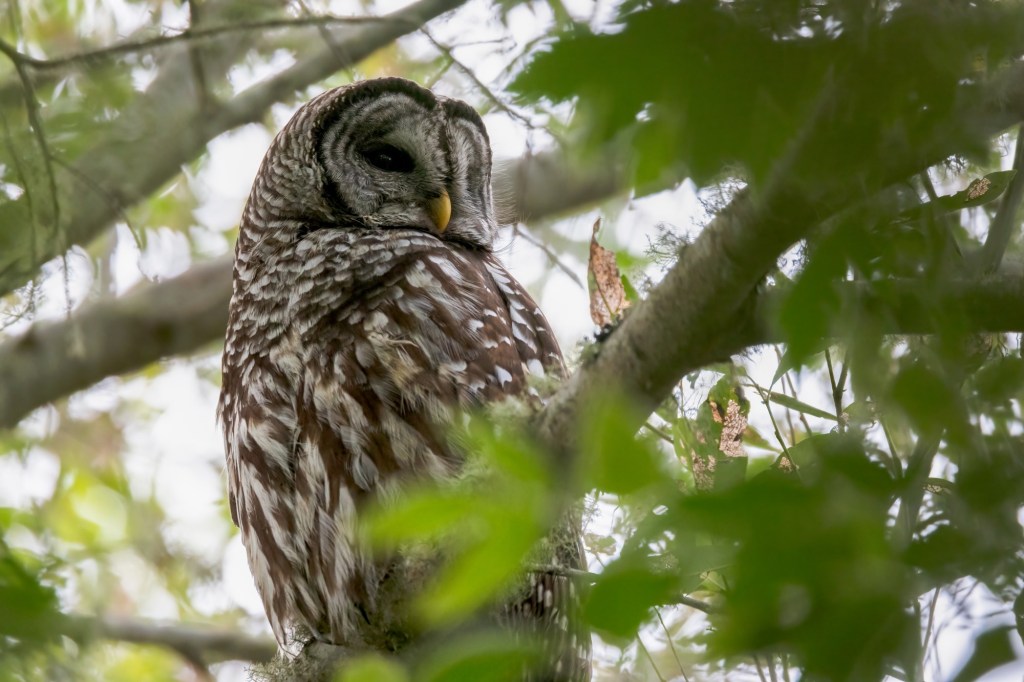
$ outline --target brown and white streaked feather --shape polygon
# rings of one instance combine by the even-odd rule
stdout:
[[[223,365],[224,381],[219,412],[224,426],[231,514],[240,529],[255,580],[277,639],[284,645],[298,626],[318,638],[341,645],[357,637],[357,620],[371,610],[380,579],[378,566],[359,549],[355,534],[359,511],[372,499],[389,499],[409,480],[449,478],[460,469],[462,457],[443,435],[455,412],[522,393],[529,373],[563,372],[557,342],[539,308],[490,251],[496,228],[490,194],[490,150],[480,117],[463,103],[439,98],[407,81],[385,78],[331,91],[306,104],[276,138],[263,163],[243,215],[236,255],[232,302]],[[558,643],[547,668],[556,679],[587,679],[590,642],[566,621],[576,598],[565,576],[539,574],[521,599],[506,606],[507,621],[517,627],[528,622]],[[384,140],[408,152],[416,169],[399,177],[380,173],[365,164],[365,139]],[[451,223],[440,235],[422,204],[443,192],[451,196]],[[561,556],[570,568],[583,567],[577,532]],[[580,634],[568,654],[565,643]]]

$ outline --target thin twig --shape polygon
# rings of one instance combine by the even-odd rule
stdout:
[[[929,641],[933,628],[936,609],[940,588],[936,587],[934,590],[930,606],[927,624],[923,639],[924,654],[922,657],[921,665],[922,673],[924,668],[925,664],[928,659],[929,647]]]
[[[592,585],[601,575],[587,571],[554,565],[536,564],[529,564],[524,568],[531,572],[544,573],[577,579]],[[685,595],[673,595],[664,605],[677,604],[690,607],[708,614],[718,613],[720,609],[714,605]]]
[[[15,68],[22,86],[22,92],[29,123],[40,150],[50,190],[53,214],[53,223],[58,241],[63,242],[60,238],[60,205],[56,181],[52,163],[53,156],[50,151],[39,111],[38,104],[31,78],[27,71],[25,64],[20,58],[21,54],[15,48],[4,41],[0,39],[0,51],[10,59]],[[66,243],[61,245],[66,248]]]
[[[657,436],[670,444],[674,444],[675,442],[673,438],[667,433],[654,425],[648,420],[644,425],[644,427]]]
[[[901,551],[908,547],[913,537],[917,519],[924,496],[924,484],[928,477],[934,457],[938,450],[942,432],[919,436],[908,462],[902,484],[904,489],[892,535],[894,546]]]
[[[759,657],[754,653],[753,658],[760,681],[761,682],[768,682],[764,674]]]
[[[587,288],[577,274],[560,260],[559,256],[551,250],[551,248],[525,230],[520,224],[513,225],[513,233],[517,236],[521,237],[527,242],[541,250],[555,266],[565,274],[576,284],[585,292]]]
[[[666,642],[677,664],[680,673],[683,678],[684,682],[689,682],[681,661],[676,650],[675,644],[665,621],[659,609],[655,609],[655,612],[661,626],[666,635]]]
[[[837,380],[834,370],[831,354],[828,344],[826,344],[824,353],[825,357],[832,391],[833,402],[839,431],[842,432],[844,428],[842,401],[846,376],[846,370],[847,362],[843,365],[841,377]]]
[[[424,27],[420,29],[423,34],[454,66],[471,80],[474,84],[487,98],[497,108],[508,115],[518,120],[531,130],[537,127],[527,116],[513,109],[502,100],[484,83],[477,77],[474,71],[458,59],[453,53],[453,48],[442,43],[434,38],[428,29]]]
[[[86,187],[104,199],[128,229],[134,240],[136,245],[141,253],[146,249],[141,235],[136,227],[134,227],[117,195],[103,187],[92,178],[82,172],[73,165],[55,157],[53,161],[58,167],[73,176]]]
[[[890,469],[894,478],[898,478],[902,476],[903,469],[891,433],[886,425],[884,420],[880,418],[879,422],[886,440],[890,453]]]
[[[198,45],[193,41],[188,44],[189,60],[200,112],[206,112],[209,106],[209,94],[205,70]],[[189,31],[194,29],[201,23],[201,13],[198,0],[187,0],[189,11]]]
[[[175,624],[135,619],[105,617],[69,616],[65,620],[64,634],[78,641],[87,641],[95,637],[126,642],[163,646],[180,654],[189,661],[204,666],[209,663],[230,660],[265,662],[273,659],[277,652],[276,643],[269,637],[252,636],[244,633],[211,626]]]
[[[642,641],[639,634],[636,639],[638,646],[644,653],[646,655],[657,678],[661,682],[666,682],[665,678],[661,674],[650,652]]]
[[[782,380],[784,385],[788,384],[788,389],[792,398],[798,398],[797,391],[795,387],[795,384],[790,373],[788,373],[783,376]],[[813,434],[813,430],[811,428],[805,413],[797,411],[798,417],[805,430],[806,435],[809,436]],[[787,420],[792,410],[787,409]]]
[[[789,454],[788,448],[781,434],[776,420],[771,408],[770,394],[759,385],[751,381],[748,385],[758,392],[765,407],[773,427],[774,434],[782,449],[782,453],[790,462],[795,464]]]
[[[17,62],[34,70],[42,71],[100,62],[117,56],[159,48],[179,42],[205,40],[231,33],[301,27],[317,27],[402,21],[395,16],[351,16],[317,15],[316,16],[290,17],[248,21],[198,28],[189,28],[172,35],[163,35],[148,39],[125,41],[94,50],[70,54],[47,59],[39,59],[20,52],[5,42],[0,41],[0,50]]]
[[[336,41],[326,25],[320,24],[317,29],[325,44],[334,56],[338,63],[346,65],[345,70],[349,72],[349,76],[353,77],[351,66],[353,60],[345,52],[345,47]],[[306,15],[310,17],[316,16],[309,8],[307,4],[302,0],[297,0],[299,6]]]

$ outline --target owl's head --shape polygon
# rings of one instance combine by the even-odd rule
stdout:
[[[377,229],[412,228],[479,248],[491,248],[497,229],[490,186],[491,156],[486,130],[479,115],[465,102],[441,97],[404,78],[387,78],[365,81],[326,92],[304,105],[281,131],[265,157],[243,217],[242,231],[301,224],[303,233],[321,229]]]

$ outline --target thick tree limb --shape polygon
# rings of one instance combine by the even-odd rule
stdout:
[[[628,179],[624,161],[610,151],[591,159],[586,166],[576,166],[564,151],[544,153],[528,156],[521,160],[496,163],[494,172],[495,202],[499,223],[504,224],[539,220],[606,199],[622,191]]]
[[[223,336],[226,324],[231,272],[229,259],[222,259],[194,267],[180,277],[157,284],[143,286],[120,298],[87,305],[66,321],[34,324],[26,334],[0,344],[0,426],[11,426],[35,407],[90,385],[104,377],[139,369],[162,357],[187,353]]]
[[[422,0],[373,22],[337,29],[335,46],[318,48],[281,73],[246,90],[230,100],[202,106],[193,89],[192,68],[187,49],[173,56],[147,91],[111,125],[110,132],[73,162],[73,174],[58,174],[58,196],[61,201],[59,238],[50,237],[33,245],[32,233],[39,225],[52,226],[53,214],[43,214],[37,224],[32,221],[26,197],[0,205],[0,267],[0,295],[7,293],[34,276],[40,266],[73,244],[87,244],[121,215],[125,208],[143,199],[176,176],[182,166],[197,158],[211,139],[239,125],[260,120],[271,105],[361,59],[435,17],[462,4],[466,0]],[[219,41],[204,59],[205,72],[222,76],[245,50],[243,41]]]
[[[635,408],[636,429],[666,396],[681,377],[723,355],[722,339],[728,339],[744,318],[744,305],[753,305],[755,288],[779,257],[825,218],[870,193],[870,187],[847,181],[827,186],[799,181],[804,154],[813,155],[814,151],[798,140],[769,183],[757,194],[745,190],[708,225],[693,243],[682,249],[675,265],[602,345],[596,357],[586,364],[551,398],[536,420],[537,437],[571,463],[579,417],[586,408],[611,390],[620,390]],[[987,89],[970,99],[949,119],[948,136],[935,137],[925,146],[877,160],[878,174],[864,179],[878,188],[924,169],[1024,119],[1024,64],[1017,63],[1005,70]],[[811,120],[804,135],[810,140],[827,120]],[[837,103],[823,100],[821,110],[826,111]]]
[[[238,660],[260,663],[270,661],[276,656],[277,646],[273,639],[263,636],[248,635],[237,631],[208,626],[161,623],[146,620],[102,617],[70,616],[65,619],[64,633],[79,642],[99,638],[141,644],[149,644],[168,648],[190,660],[209,664],[232,660]]]

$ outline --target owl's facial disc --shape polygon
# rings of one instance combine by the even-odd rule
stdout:
[[[319,155],[340,220],[343,224],[374,229],[409,228],[426,231],[443,238],[489,248],[496,232],[490,189],[490,152],[486,132],[478,114],[463,103],[438,97],[407,80],[385,79],[360,84],[339,100],[339,105],[325,122]]]

